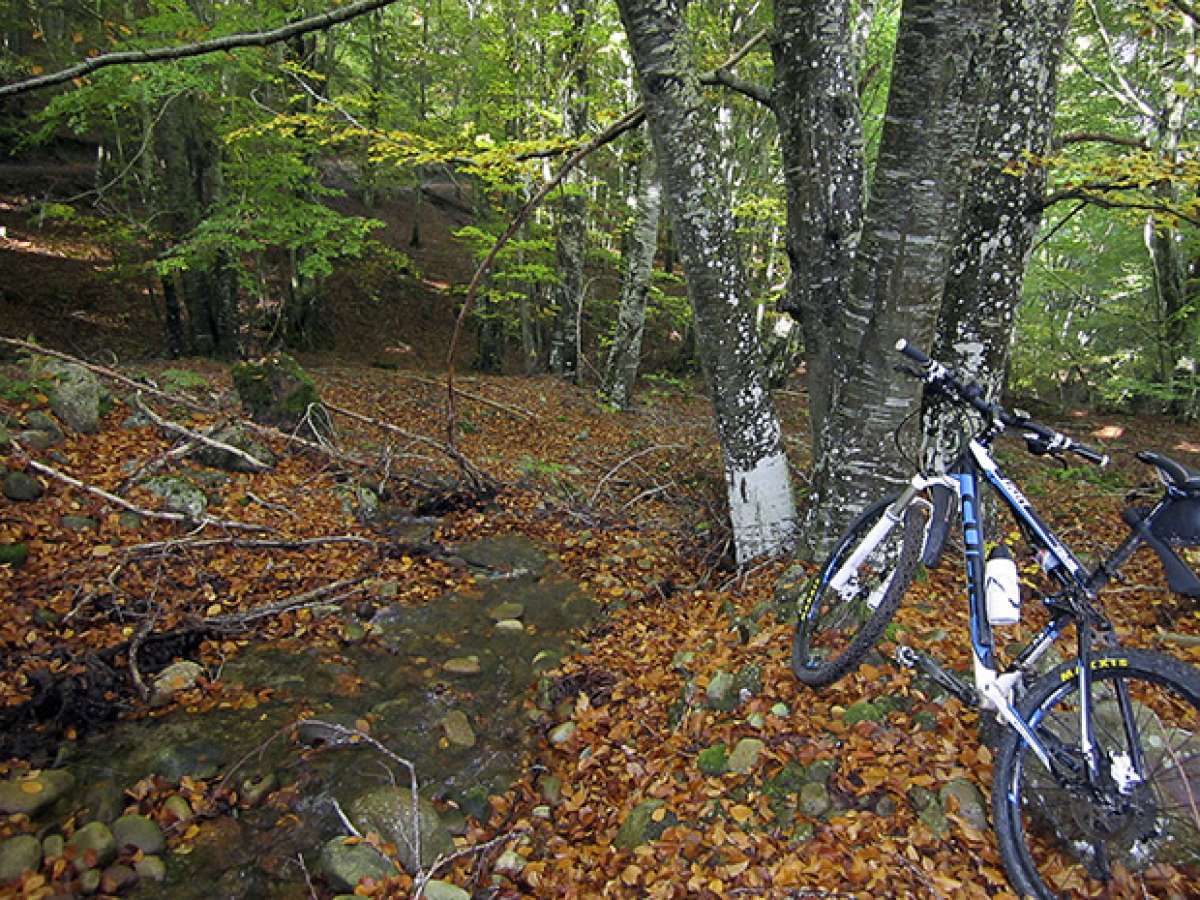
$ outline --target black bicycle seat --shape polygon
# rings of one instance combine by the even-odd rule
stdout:
[[[1139,460],[1155,467],[1164,474],[1172,485],[1192,495],[1200,495],[1200,474],[1192,470],[1180,463],[1156,452],[1150,451],[1139,451],[1136,455]]]

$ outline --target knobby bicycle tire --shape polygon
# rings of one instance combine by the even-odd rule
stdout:
[[[852,523],[801,598],[792,649],[792,668],[796,678],[807,686],[820,687],[829,685],[855,668],[878,640],[895,613],[904,593],[908,588],[923,547],[924,509],[915,505],[909,507],[904,517],[860,568],[861,577],[855,577],[845,591],[839,593],[831,589],[830,580],[896,498],[890,498],[871,505]]]
[[[1171,657],[1151,651],[1129,649],[1103,653],[1092,660],[1093,731],[1101,752],[1101,771],[1109,789],[1095,792],[1081,779],[1068,784],[1053,777],[1014,729],[1006,729],[999,748],[993,781],[993,806],[999,849],[1012,886],[1022,895],[1049,899],[1063,894],[1083,896],[1189,896],[1200,883],[1200,673]],[[1078,665],[1067,663],[1036,681],[1018,704],[1018,711],[1067,770],[1083,766],[1079,745]],[[1118,696],[1117,685],[1125,686],[1143,764],[1138,774]]]

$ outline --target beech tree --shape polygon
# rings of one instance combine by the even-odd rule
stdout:
[[[683,15],[685,0],[618,0],[638,76],[648,124],[665,192],[665,204],[687,280],[688,295],[695,319],[700,353],[708,381],[723,458],[731,522],[739,561],[786,548],[794,531],[794,510],[780,426],[765,383],[754,314],[749,303],[744,270],[734,250],[731,215],[717,196],[716,167],[706,138],[714,131],[711,116],[705,116],[698,74],[690,55]]]

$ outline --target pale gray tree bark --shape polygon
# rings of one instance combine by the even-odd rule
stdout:
[[[662,193],[652,148],[644,147],[634,165],[633,188],[629,199],[631,223],[623,241],[623,270],[616,325],[605,369],[603,392],[608,401],[620,409],[626,409],[631,402],[640,361],[647,303],[657,242]]]
[[[707,143],[714,130],[711,117],[704,116],[698,76],[689,56],[683,14],[686,0],[618,0],[639,78],[648,124],[663,183],[666,207],[685,272],[722,450],[732,526],[738,561],[783,550],[789,543],[794,529],[794,510],[779,423],[763,378],[754,314],[749,300],[744,271],[735,251],[732,217],[719,201],[715,164]]]
[[[576,383],[579,379],[579,330],[583,301],[587,221],[587,203],[583,191],[583,172],[577,168],[569,174],[563,185],[563,193],[556,205],[556,252],[558,283],[554,290],[555,317],[553,325],[549,364],[552,372]],[[568,74],[565,80],[563,101],[565,137],[577,143],[587,135],[588,113],[587,93],[588,75],[584,51],[588,4],[585,0],[564,0],[559,4],[561,13],[570,17],[571,31],[568,47]]]
[[[894,371],[894,343],[902,337],[930,346],[958,228],[963,196],[963,176],[974,148],[981,98],[998,0],[906,0],[902,7],[885,124],[870,200],[856,245],[852,229],[853,171],[824,185],[824,190],[847,192],[847,200],[822,205],[811,196],[826,167],[842,173],[847,165],[839,160],[837,124],[854,118],[836,102],[845,98],[845,77],[855,58],[846,8],[778,0],[775,10],[782,40],[792,37],[812,55],[799,58],[777,50],[781,81],[818,87],[787,67],[829,65],[836,71],[827,77],[834,100],[812,124],[821,134],[795,153],[787,177],[804,179],[799,191],[809,193],[789,227],[807,232],[796,236],[794,254],[813,253],[799,265],[811,268],[801,291],[816,285],[828,292],[820,301],[800,300],[814,307],[824,343],[809,347],[808,369],[827,376],[817,382],[819,419],[815,421],[812,492],[800,539],[803,552],[822,555],[857,513],[869,502],[896,489],[907,468],[892,445],[892,434],[917,403],[918,385]],[[851,127],[841,145],[844,156],[857,155],[857,132]],[[849,269],[849,289],[843,296],[837,284]],[[820,46],[822,34],[837,43],[839,50]]]
[[[1045,193],[1046,169],[1040,162],[1051,150],[1059,62],[1073,6],[1073,0],[1001,0],[995,39],[990,95],[985,105],[962,221],[938,322],[934,354],[982,384],[992,400],[1003,386],[1028,259],[1041,221],[1041,201]],[[927,425],[933,451],[954,449],[938,436],[953,428],[936,416]]]

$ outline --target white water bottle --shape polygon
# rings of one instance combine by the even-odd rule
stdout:
[[[990,552],[985,568],[985,595],[988,620],[993,625],[1012,625],[1019,622],[1021,598],[1017,569],[1011,553],[1005,544],[999,544]]]

